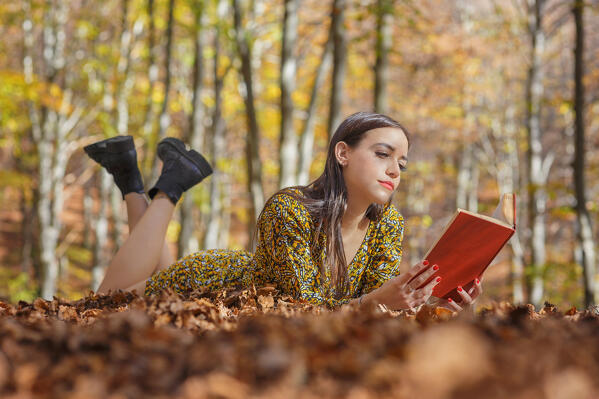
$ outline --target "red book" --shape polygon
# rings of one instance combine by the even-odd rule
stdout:
[[[497,209],[492,217],[481,215],[476,213],[458,209],[439,238],[428,252],[424,258],[432,265],[437,264],[440,270],[424,283],[420,287],[425,285],[434,278],[441,276],[442,280],[433,290],[433,296],[446,299],[451,297],[455,301],[461,301],[461,297],[457,291],[457,286],[461,286],[466,290],[472,287],[475,278],[479,278],[499,252],[505,245],[514,233],[516,228],[515,219],[515,194],[504,194]]]

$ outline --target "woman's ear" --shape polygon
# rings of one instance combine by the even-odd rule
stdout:
[[[342,167],[346,166],[349,160],[349,154],[351,149],[348,144],[342,141],[339,141],[335,146],[335,156],[337,161]]]

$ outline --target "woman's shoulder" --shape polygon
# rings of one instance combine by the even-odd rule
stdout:
[[[305,219],[303,218],[309,218],[309,213],[306,207],[302,202],[303,194],[299,188],[293,187],[280,190],[269,198],[264,206],[263,215],[266,216],[281,216]]]

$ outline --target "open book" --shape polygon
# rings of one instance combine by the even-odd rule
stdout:
[[[457,291],[457,286],[462,286],[466,291],[472,286],[474,279],[480,277],[485,270],[515,232],[516,226],[516,202],[515,193],[502,195],[499,205],[491,217],[463,210],[459,208],[438,239],[424,257],[431,265],[437,264],[440,270],[419,287],[425,285],[434,278],[441,275],[442,281],[433,289],[433,296],[446,299],[451,297],[455,301],[460,301],[461,297]]]

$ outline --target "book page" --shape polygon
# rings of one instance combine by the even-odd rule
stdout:
[[[500,201],[497,207],[491,216],[496,219],[504,222],[513,227],[515,220],[515,205],[514,203],[515,199],[515,195],[512,193],[507,193],[500,196]]]

